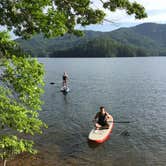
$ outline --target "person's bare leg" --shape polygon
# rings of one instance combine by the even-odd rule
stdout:
[[[109,125],[106,125],[101,127],[104,129],[108,129],[109,127]]]
[[[67,87],[67,81],[65,79],[64,84],[64,86]]]
[[[105,129],[108,129],[110,126],[109,122],[107,120],[106,125],[105,125],[101,128]]]
[[[112,120],[111,116],[110,118],[107,119],[107,122],[111,122]]]
[[[99,130],[101,127],[101,125],[97,123],[95,124],[96,130]]]

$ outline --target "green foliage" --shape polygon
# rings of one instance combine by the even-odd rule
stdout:
[[[41,64],[38,64],[37,60],[20,57],[11,56],[13,57],[9,60],[8,58],[4,63],[3,82],[8,89],[9,93],[1,93],[0,98],[0,106],[1,110],[0,111],[1,117],[0,117],[2,125],[6,125],[11,128],[20,131],[18,132],[23,132],[27,133],[34,134],[34,132],[41,132],[40,127],[42,126],[42,122],[38,119],[37,120],[38,114],[36,111],[41,109],[41,103],[40,96],[43,91],[40,86],[43,86],[43,72]],[[4,88],[0,90],[5,92]]]
[[[13,136],[1,136],[0,139],[0,158],[4,159],[2,160],[9,159],[11,156],[22,153],[23,152],[28,152],[34,154],[38,151],[34,150],[33,149],[33,143],[34,145],[33,141],[23,140],[25,139],[19,139],[15,136],[11,135]]]
[[[7,32],[0,32],[0,58],[4,57],[3,56],[8,54],[12,52],[16,46],[16,43],[14,41],[10,40],[9,39],[10,36],[9,35]]]
[[[18,94],[19,94],[16,99],[20,101],[23,104],[28,106],[27,108],[35,110],[39,110],[40,108],[41,102],[39,98],[42,91],[40,87],[41,86],[43,85],[43,74],[44,74],[42,65],[37,62],[37,60],[28,58],[21,57],[17,57],[13,55],[10,59],[8,59],[5,61],[4,62],[3,82],[7,85],[12,88],[12,90]]]
[[[22,51],[18,45],[17,43],[10,39],[10,36],[8,32],[4,31],[0,32],[0,58],[8,58],[13,54],[16,54],[18,56],[22,56],[23,52]],[[1,59],[0,64],[2,63],[2,59]]]
[[[62,34],[66,32],[66,26],[65,28],[66,19],[64,13],[57,11],[56,11],[51,7],[53,3],[49,0],[31,0],[33,1],[22,0],[18,1],[14,0],[13,1],[7,0],[2,0],[0,3],[0,14],[2,19],[0,20],[0,24],[3,25],[7,25],[7,26],[9,30],[13,28],[14,26],[14,33],[19,36],[23,36],[25,39],[33,34],[43,32],[47,35],[45,36],[57,35]],[[44,11],[48,5],[49,9],[47,13]]]
[[[24,0],[0,0],[0,15],[1,17],[0,21],[0,25],[6,25],[10,31],[13,27],[15,35],[21,36],[25,38],[29,37],[36,33],[43,33],[46,37],[63,35],[66,33],[72,33],[76,35],[82,35],[81,31],[75,29],[76,25],[79,24],[83,26],[100,23],[103,21],[106,14],[104,8],[108,9],[112,12],[118,9],[124,9],[130,15],[135,13],[135,18],[140,19],[146,17],[145,8],[139,4],[135,2],[132,3],[128,0],[109,0],[103,3],[103,9],[97,9],[93,8],[102,0],[91,1],[93,0],[30,0],[32,1]]]
[[[25,56],[26,55],[17,54],[18,56],[10,53],[19,52],[17,49],[17,44],[13,41],[10,40],[8,34],[5,32],[0,34],[4,37],[0,38],[0,42],[4,47],[4,51],[2,51],[2,55],[0,67],[1,76],[0,77],[0,126],[1,130],[0,145],[0,156],[2,159],[6,159],[15,154],[18,154],[22,152],[27,152],[34,153],[35,151],[33,148],[33,141],[29,141],[25,139],[19,139],[20,133],[22,133],[26,136],[28,134],[33,135],[36,133],[42,133],[42,128],[47,126],[39,119],[39,115],[38,111],[41,110],[41,106],[42,102],[40,98],[43,92],[44,81],[43,83],[44,70],[43,65],[39,63],[36,59]],[[12,135],[13,132],[16,135]]]
[[[106,8],[110,9],[110,11],[115,11],[117,9],[125,9],[127,13],[127,14],[132,15],[130,14],[135,14],[135,18],[138,19],[140,19],[148,16],[147,15],[145,12],[145,11],[144,7],[139,4],[135,2],[132,3],[128,0],[108,0],[107,2],[103,2],[103,7]]]

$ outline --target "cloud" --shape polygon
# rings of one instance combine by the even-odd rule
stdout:
[[[166,23],[166,5],[164,5],[163,0],[129,0],[132,2],[137,1],[135,2],[139,3],[144,6],[146,11],[148,15],[148,17],[140,20],[136,19],[135,19],[134,15],[129,16],[129,15],[126,14],[125,10],[116,10],[116,12],[111,12],[107,10],[104,11],[107,13],[106,19],[114,22],[113,24],[109,23],[106,21],[101,25],[96,25],[88,26],[87,29],[88,29],[92,28],[97,30],[102,29],[102,31],[106,31],[119,28],[120,27],[128,27],[133,25],[133,26],[138,24],[147,22],[162,23]],[[102,6],[102,4],[98,1],[100,0],[93,0],[93,1],[96,5],[93,7],[97,8],[101,8]]]
[[[164,0],[137,0],[135,1],[143,5],[146,9],[147,10],[157,10],[160,9],[158,10],[165,9],[166,9],[166,5],[164,4]],[[133,1],[135,0],[131,0]]]

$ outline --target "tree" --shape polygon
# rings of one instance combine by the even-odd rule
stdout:
[[[46,126],[38,117],[39,115],[38,110],[40,110],[42,102],[40,99],[40,97],[43,92],[42,86],[44,86],[43,79],[44,72],[43,67],[36,59],[32,59],[21,54],[17,47],[16,43],[7,38],[10,36],[5,32],[1,32],[0,35],[3,38],[0,38],[1,49],[0,51],[1,55],[0,70],[1,75],[0,82],[0,127],[3,132],[1,130],[0,141],[0,156],[4,161],[4,165],[6,164],[6,160],[15,155],[24,152],[36,153],[36,151],[33,147],[33,141],[26,140],[25,134],[29,134],[33,135],[36,133],[42,133],[41,128]],[[24,133],[23,134],[25,138],[20,139],[20,133]],[[13,53],[17,53],[17,56],[12,54]]]
[[[0,14],[1,18],[0,21],[0,25],[6,25],[9,30],[14,29],[14,33],[19,36],[26,38],[36,33],[43,33],[46,37],[64,35],[62,34],[69,33],[80,34],[80,31],[75,29],[75,25],[79,24],[83,26],[100,23],[103,21],[106,14],[104,9],[107,9],[113,12],[117,9],[125,9],[128,15],[135,14],[135,19],[140,19],[146,17],[146,15],[144,7],[134,1],[133,3],[128,0],[29,0],[0,0]],[[97,6],[99,2],[103,5],[101,9],[95,9],[93,5]]]
[[[1,75],[0,82],[0,126],[3,131],[0,138],[0,156],[4,161],[4,166],[6,163],[6,159],[9,159],[12,155],[21,153],[22,152],[28,152],[33,153],[37,152],[33,148],[33,142],[21,137],[20,133],[33,135],[36,133],[42,133],[41,128],[47,126],[37,117],[39,116],[38,112],[41,108],[42,101],[41,103],[40,97],[43,91],[43,74],[44,76],[43,66],[36,60],[26,56],[21,52],[19,48],[14,42],[10,40],[8,34],[5,32],[0,32],[0,71]],[[146,17],[145,9],[139,4],[135,2],[132,3],[127,0],[108,0],[106,1],[102,0],[65,0],[0,0],[0,26],[6,26],[8,30],[12,30],[18,36],[25,38],[30,37],[36,33],[43,33],[46,37],[63,35],[66,33],[72,33],[76,35],[81,35],[82,31],[74,29],[78,23],[83,26],[100,23],[104,20],[106,14],[104,9],[108,9],[113,12],[117,9],[125,9],[129,15],[135,14],[135,18],[140,19]],[[99,2],[104,6],[100,9],[95,9],[93,5],[97,4]]]

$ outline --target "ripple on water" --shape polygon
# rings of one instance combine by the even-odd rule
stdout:
[[[50,165],[55,162],[52,156],[57,154],[58,158],[54,158],[58,161],[58,165],[67,165],[114,166],[164,166],[166,162],[166,141],[166,120],[165,102],[166,96],[166,67],[166,58],[119,58],[115,59],[40,59],[46,65],[46,82],[43,111],[40,116],[48,124],[49,128],[45,131],[43,135],[37,138],[43,146],[43,152],[47,156],[42,160]],[[103,144],[97,145],[88,142],[87,137],[93,125],[92,120],[100,105],[104,105],[108,111],[112,114],[115,120],[132,121],[134,123],[124,124],[115,124],[110,139]],[[68,71],[70,78],[70,86],[71,92],[64,96],[60,91],[61,83],[61,76],[64,71]],[[129,137],[120,133],[127,130]],[[52,81],[56,82],[53,86],[48,83]],[[44,151],[47,146],[51,148]],[[161,68],[156,68],[159,64]]]

